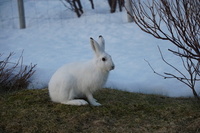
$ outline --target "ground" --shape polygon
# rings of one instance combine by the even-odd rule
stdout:
[[[0,100],[0,132],[60,132],[58,133],[67,132],[183,132],[200,132],[199,122],[200,124],[200,106],[199,102],[192,98],[172,98],[156,95],[149,95],[125,92],[111,89],[103,89],[94,94],[94,97],[103,105],[99,107],[89,106],[69,106],[51,102],[49,98],[47,89],[42,89],[38,90],[25,90],[1,95]]]

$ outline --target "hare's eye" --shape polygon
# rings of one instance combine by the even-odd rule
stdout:
[[[102,61],[106,61],[106,58],[104,57],[103,56]]]

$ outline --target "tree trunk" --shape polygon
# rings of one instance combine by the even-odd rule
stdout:
[[[131,0],[125,0],[125,5],[127,12],[127,21],[129,22],[133,22],[132,14],[133,16],[132,12],[132,9]]]

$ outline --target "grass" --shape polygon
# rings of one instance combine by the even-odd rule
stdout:
[[[133,132],[137,133],[146,132],[173,132],[190,133],[200,132],[200,103],[194,99],[190,98],[170,98],[162,96],[139,94],[120,91],[117,90],[105,89],[98,91],[94,97],[104,106],[97,107],[89,106],[71,106],[54,103],[50,101],[47,89],[43,89],[41,90],[23,90],[16,92],[0,95],[0,132],[7,133],[16,133],[21,132],[28,133],[32,133],[36,132],[43,133],[49,132],[50,133],[91,132],[95,133],[100,132],[120,132],[118,133]]]

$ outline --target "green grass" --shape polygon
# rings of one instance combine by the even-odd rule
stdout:
[[[121,133],[130,132],[140,133],[147,132],[174,132],[189,133],[200,132],[200,103],[194,99],[190,98],[170,98],[162,96],[139,94],[120,91],[117,90],[105,89],[98,91],[94,97],[104,106],[97,107],[89,106],[71,106],[54,103],[50,101],[47,89],[43,89],[41,90],[23,90],[16,92],[0,95],[0,132],[7,133],[21,132],[34,133],[32,132],[44,133],[48,132],[57,133],[84,132],[113,132],[113,133],[117,132]]]

